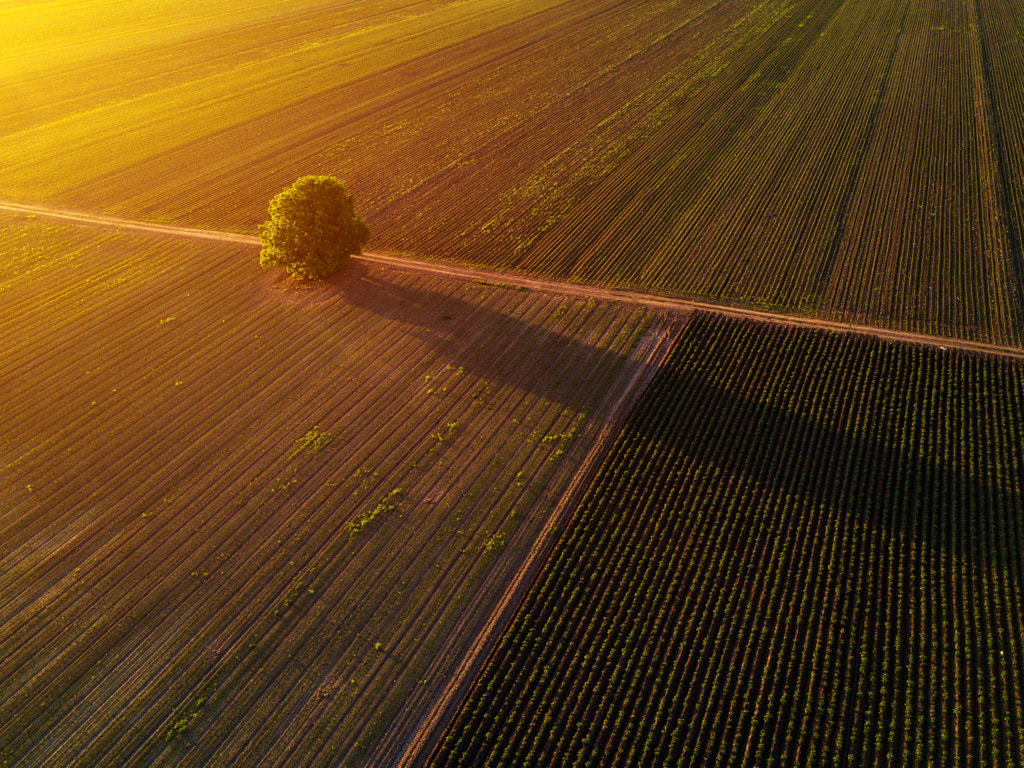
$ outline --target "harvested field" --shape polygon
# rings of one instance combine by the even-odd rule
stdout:
[[[5,216],[0,221],[0,593],[0,760],[4,765],[333,765],[369,762],[408,736],[535,542],[617,402],[634,379],[648,336],[662,326],[645,310],[355,265],[330,284],[306,291],[258,271],[253,247],[82,229]]]
[[[449,766],[599,765],[616,766],[1017,765],[1024,754],[1024,620],[1021,613],[1024,564],[1024,366],[1020,362],[698,315],[692,319],[636,409],[430,765]]]
[[[304,172],[330,173],[344,179],[366,213],[377,249],[555,277],[800,312],[911,331],[1020,345],[1024,326],[1024,257],[1021,246],[1024,155],[1019,9],[1001,0],[994,5],[816,0],[756,4],[749,0],[595,2],[483,0],[325,4],[304,0],[239,9],[225,0],[205,0],[184,11],[155,0],[137,3],[138,12],[114,19],[98,4],[53,0],[42,13],[37,3],[9,3],[0,13],[0,195],[136,217],[252,233],[272,195]]]

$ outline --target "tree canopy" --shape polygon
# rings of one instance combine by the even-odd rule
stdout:
[[[361,253],[370,235],[367,225],[355,211],[353,197],[348,194],[342,182],[332,176],[302,176],[272,199],[269,208],[270,219],[261,225],[259,233],[262,246],[259,263],[264,267],[281,267],[291,275],[303,278],[323,278],[333,273],[347,261],[350,255]]]

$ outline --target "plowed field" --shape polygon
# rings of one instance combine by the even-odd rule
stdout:
[[[0,222],[0,727],[0,762],[12,765],[335,765],[399,745],[463,656],[496,600],[552,519],[550,515],[628,386],[642,386],[641,360],[657,327],[644,310],[358,266],[333,283],[307,292],[259,272],[252,247],[91,230],[7,217]]]

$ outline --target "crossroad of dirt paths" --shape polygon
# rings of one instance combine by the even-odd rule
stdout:
[[[549,280],[491,270],[426,261],[369,252],[357,258],[368,263],[455,279],[607,301],[616,301],[644,305],[682,314],[697,310],[794,326],[838,332],[870,335],[898,342],[965,350],[1013,358],[1024,358],[1024,349],[953,338],[940,337],[720,305],[686,299]],[[545,540],[539,540],[513,581],[508,586],[498,606],[485,627],[473,628],[477,641],[447,686],[436,691],[432,705],[416,724],[412,733],[405,733],[386,756],[388,763],[404,766],[420,765],[439,737],[441,728],[483,660],[520,597],[546,548]],[[26,216],[59,219],[90,227],[151,233],[175,237],[235,243],[257,247],[260,239],[248,234],[190,228],[154,222],[138,221],[29,203],[0,201],[0,211]],[[603,454],[610,435],[601,435],[574,482],[581,488]],[[551,520],[559,520],[579,494],[577,489],[566,494]],[[609,424],[618,423],[620,407],[637,388],[635,379],[625,390]],[[663,332],[656,345],[659,355],[663,355],[671,334]],[[649,376],[657,366],[645,365],[636,374]]]

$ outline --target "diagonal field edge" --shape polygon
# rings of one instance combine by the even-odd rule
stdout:
[[[633,355],[638,364],[636,371],[610,408],[600,431],[593,440],[591,447],[554,508],[519,568],[507,584],[503,593],[478,632],[471,648],[463,657],[432,705],[420,718],[416,729],[404,746],[394,768],[423,768],[440,742],[460,703],[496,648],[499,639],[511,622],[523,599],[530,591],[558,537],[548,535],[551,531],[564,528],[609,452],[632,407],[642,395],[678,339],[680,327],[672,329],[650,330],[638,343]]]

